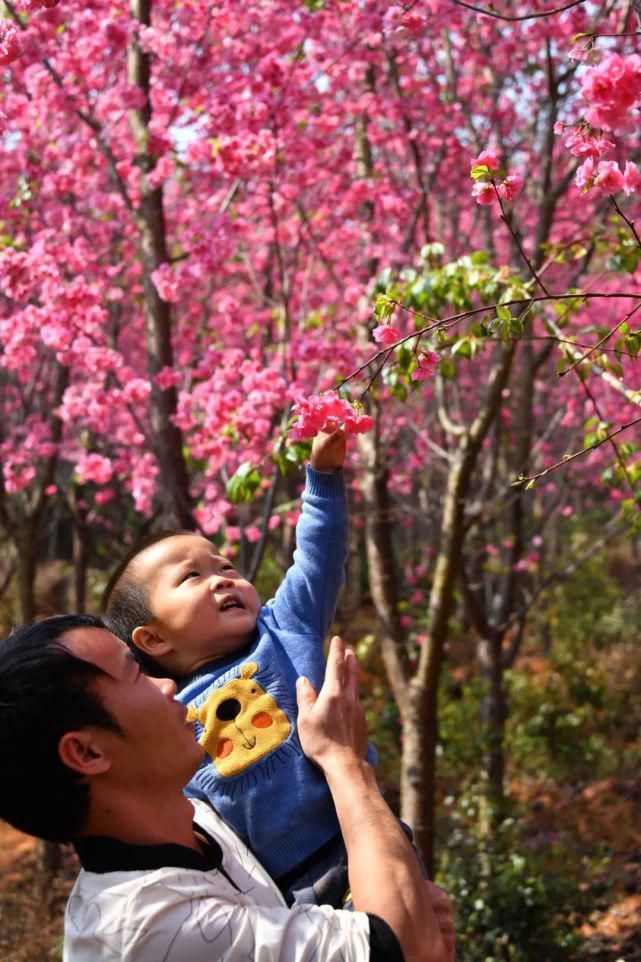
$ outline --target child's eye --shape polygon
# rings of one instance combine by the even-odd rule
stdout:
[[[185,581],[194,577],[199,577],[199,572],[196,570],[191,570],[184,575],[181,580],[181,583]]]
[[[235,570],[232,564],[225,564],[221,566],[220,571],[227,571],[231,570],[231,571]]]

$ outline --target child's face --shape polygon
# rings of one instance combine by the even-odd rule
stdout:
[[[155,616],[149,627],[160,637],[171,644],[185,670],[190,670],[207,660],[240,649],[251,639],[260,605],[260,599],[253,585],[237,571],[229,560],[217,554],[214,546],[203,537],[188,534],[173,536],[153,545],[136,559],[134,573],[136,580],[147,587],[149,606]]]

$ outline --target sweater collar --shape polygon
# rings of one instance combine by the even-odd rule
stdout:
[[[146,871],[169,867],[193,869],[200,871],[220,870],[222,866],[222,850],[218,842],[214,839],[200,826],[194,823],[194,830],[203,841],[202,851],[196,851],[181,845],[170,843],[143,845],[130,844],[105,836],[87,836],[75,839],[73,843],[83,868],[87,871],[100,874],[119,871]]]

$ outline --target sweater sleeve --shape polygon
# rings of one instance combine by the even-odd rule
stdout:
[[[278,629],[285,632],[305,635],[314,634],[324,639],[333,621],[340,591],[344,581],[344,572],[348,546],[348,520],[346,495],[342,470],[331,473],[321,473],[308,466],[306,484],[302,497],[302,511],[296,527],[296,545],[293,562],[275,596],[267,605]]]

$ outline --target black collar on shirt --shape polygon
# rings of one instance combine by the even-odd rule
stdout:
[[[171,843],[144,845],[129,844],[104,836],[87,836],[75,839],[73,843],[84,870],[100,874],[117,871],[145,871],[168,867],[186,868],[201,871],[218,870],[222,871],[222,849],[218,842],[209,835],[201,826],[194,824],[194,829],[201,841],[201,851],[196,851],[181,845]]]

